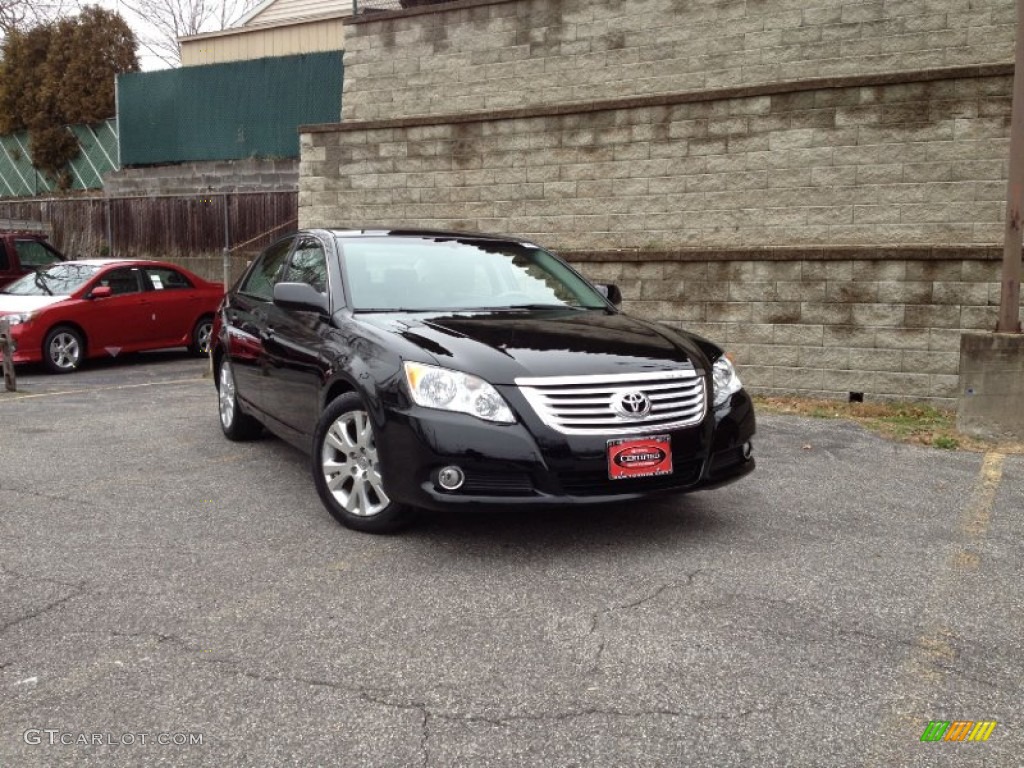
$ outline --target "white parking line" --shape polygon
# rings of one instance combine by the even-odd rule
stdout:
[[[0,396],[0,405],[18,400],[32,399],[106,391],[180,384],[203,381],[208,378],[204,376],[193,378],[164,381],[90,388],[31,394],[17,394]]]

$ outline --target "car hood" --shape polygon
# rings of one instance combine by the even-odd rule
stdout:
[[[66,300],[70,297],[63,295],[50,296],[28,295],[17,295],[0,293],[0,315],[13,313],[34,311],[59,302]]]
[[[433,356],[439,364],[479,375],[495,384],[513,384],[516,377],[600,374],[671,370],[690,360],[699,371],[707,365],[699,347],[693,340],[668,328],[620,314],[570,310],[490,311],[443,314],[361,315],[363,321],[399,336]]]

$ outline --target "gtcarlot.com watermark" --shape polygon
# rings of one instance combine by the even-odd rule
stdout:
[[[205,734],[197,732],[69,732],[56,729],[29,729],[23,732],[23,740],[27,745],[74,746],[128,746],[132,745],[149,746],[202,746]]]

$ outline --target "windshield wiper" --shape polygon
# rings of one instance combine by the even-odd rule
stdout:
[[[37,270],[34,275],[34,281],[37,287],[41,288],[48,295],[53,295],[52,290],[46,285],[45,280],[41,272]]]
[[[528,303],[526,304],[519,304],[489,307],[483,308],[491,310],[537,310],[560,309],[568,309],[575,310],[584,309],[584,307],[576,305],[545,303]]]
[[[419,309],[397,307],[375,308],[361,308],[354,308],[353,311],[360,313],[396,313],[400,312],[411,313],[436,312],[440,310],[425,308],[417,308]]]

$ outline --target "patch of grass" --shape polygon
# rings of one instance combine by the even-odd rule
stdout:
[[[919,403],[883,402],[853,403],[792,397],[754,396],[756,408],[765,412],[802,415],[817,418],[836,418],[854,421],[876,433],[894,440],[948,450],[984,451],[996,448],[1008,453],[1024,453],[1024,445],[1003,443],[998,445],[966,436],[956,430],[956,411]]]

